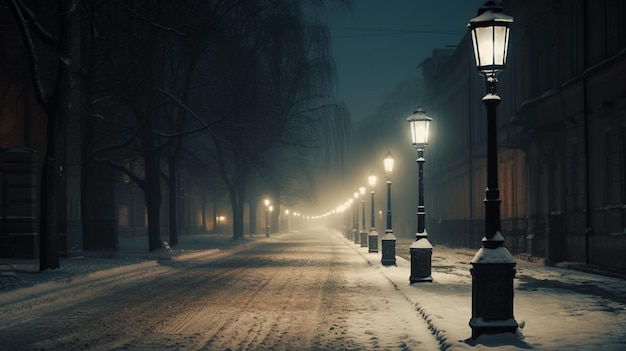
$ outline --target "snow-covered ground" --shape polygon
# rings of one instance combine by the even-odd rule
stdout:
[[[149,292],[163,286],[189,288],[181,281],[201,277],[205,291],[198,287],[190,301],[203,301],[185,311],[167,310],[181,315],[164,318],[149,329],[130,334],[134,339],[151,338],[152,342],[139,344],[127,341],[116,344],[110,340],[124,337],[124,331],[110,326],[96,338],[104,347],[93,341],[85,346],[79,330],[61,341],[45,340],[36,344],[38,349],[178,349],[283,349],[366,350],[370,349],[393,350],[626,350],[626,284],[624,280],[518,261],[515,283],[515,319],[523,328],[517,334],[486,336],[470,341],[471,291],[470,261],[475,252],[465,249],[454,249],[437,246],[433,249],[432,283],[409,284],[410,262],[398,255],[397,266],[385,267],[380,264],[380,253],[371,253],[334,232],[317,230],[312,232],[279,234],[267,239],[262,235],[234,243],[227,236],[207,235],[184,236],[172,255],[164,251],[147,254],[143,241],[124,241],[119,252],[89,254],[82,257],[62,260],[62,269],[37,273],[33,262],[10,262],[12,266],[1,266],[0,272],[14,271],[21,284],[0,289],[0,343],[9,336],[24,337],[24,328],[53,321],[61,325],[82,325],[92,334],[97,333],[97,321],[92,325],[87,316],[100,316],[99,305],[121,306],[119,313],[132,321],[132,312],[140,322],[154,317],[142,309],[139,300],[129,306],[107,301],[107,296],[129,295],[144,288]],[[209,295],[219,288],[217,282],[243,291],[219,296],[223,303]],[[219,268],[237,277],[213,279]],[[60,313],[77,304],[80,317]],[[19,340],[0,346],[0,350],[19,349]],[[262,291],[246,292],[251,284],[241,285],[240,280],[254,283]],[[409,250],[406,241],[398,240],[397,253]],[[288,250],[270,251],[274,246],[261,243],[279,243]],[[235,258],[253,253],[257,258],[242,261]],[[161,339],[162,332],[153,337],[154,330],[167,330],[167,339]],[[197,268],[213,267],[208,273]],[[274,334],[283,329],[278,339]],[[229,298],[235,305],[229,307]]]
[[[619,279],[547,266],[537,263],[518,260],[516,268],[514,314],[516,321],[522,326],[516,335],[510,334],[483,336],[471,341],[467,341],[471,333],[468,323],[471,316],[471,287],[470,262],[476,250],[434,247],[432,262],[432,283],[408,284],[410,262],[399,258],[397,267],[377,266],[418,308],[437,336],[442,350],[511,350],[524,349],[547,350],[626,350],[626,281]],[[365,250],[358,248],[359,253],[372,260]],[[409,245],[396,247],[397,252],[408,249]]]

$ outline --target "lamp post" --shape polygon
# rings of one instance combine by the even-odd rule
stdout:
[[[350,214],[348,213],[347,212],[346,217],[347,217],[345,229],[345,237],[347,240],[351,240],[350,236],[352,233],[349,222],[350,220]],[[348,208],[351,208],[352,204],[354,200],[351,198],[349,198],[346,203]]]
[[[353,213],[353,238],[352,238],[355,244],[358,244],[360,239],[359,237],[358,220],[358,206],[356,202],[359,196],[359,192],[354,192],[353,196],[355,201]]]
[[[385,234],[381,239],[382,253],[381,265],[396,265],[395,250],[396,238],[393,233],[392,227],[391,202],[391,179],[394,163],[394,158],[390,151],[387,151],[383,160],[384,167],[387,177],[387,218]]]
[[[269,199],[265,199],[264,201],[265,209],[265,218],[266,222],[265,231],[266,237],[269,237],[269,207],[270,201]]]
[[[359,190],[360,195],[362,199],[361,203],[362,205],[362,213],[361,215],[362,223],[360,231],[360,246],[363,247],[367,247],[368,234],[366,230],[365,221],[365,194],[366,188],[364,187],[360,187]]]
[[[500,198],[498,184],[496,108],[501,100],[496,91],[497,74],[503,71],[505,67],[509,40],[509,30],[514,18],[502,13],[502,8],[495,5],[495,1],[489,1],[479,9],[477,17],[470,19],[469,25],[478,72],[486,78],[486,94],[482,100],[487,109],[487,184],[485,202],[485,236],[482,240],[482,246],[471,261],[472,289],[472,317],[469,323],[472,330],[472,339],[476,338],[483,334],[491,334],[516,331],[518,325],[513,316],[513,280],[516,272],[515,267],[516,263],[515,259],[504,246],[504,238],[500,231]]]
[[[373,174],[368,175],[368,182],[372,190],[371,191],[371,228],[368,234],[368,253],[378,253],[378,234],[376,230],[375,223],[375,214],[374,195],[375,193],[374,188],[377,181],[377,177]]]
[[[410,245],[411,265],[410,283],[423,282],[432,282],[431,270],[432,250],[432,246],[428,239],[428,235],[425,228],[425,217],[424,194],[423,180],[424,150],[428,143],[429,129],[432,118],[427,115],[424,110],[420,107],[407,118],[410,128],[412,142],[412,146],[418,151],[418,157],[416,161],[418,164],[418,196],[417,227],[416,240]]]

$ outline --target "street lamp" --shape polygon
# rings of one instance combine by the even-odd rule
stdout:
[[[477,16],[469,21],[470,35],[472,39],[477,68],[480,74],[486,78],[487,93],[482,100],[487,109],[487,184],[485,202],[485,236],[482,240],[482,246],[471,261],[472,289],[472,317],[469,324],[472,329],[472,339],[476,338],[483,334],[491,334],[515,331],[519,327],[513,316],[513,280],[516,272],[515,268],[516,260],[504,246],[504,238],[500,231],[500,198],[498,184],[496,107],[501,100],[496,91],[497,74],[503,71],[505,67],[509,40],[509,30],[514,18],[502,13],[502,8],[495,5],[495,1],[488,1],[478,12]]]
[[[359,190],[360,195],[362,199],[362,212],[361,216],[362,220],[362,224],[360,232],[360,246],[363,247],[367,247],[368,234],[366,230],[365,223],[365,197],[364,197],[366,189],[365,187],[360,187]]]
[[[390,151],[387,151],[384,157],[383,161],[385,172],[387,176],[387,220],[385,234],[381,239],[382,247],[382,256],[381,263],[384,265],[396,265],[395,250],[396,238],[393,233],[392,227],[391,206],[391,179],[394,163],[394,158]]]
[[[433,119],[427,115],[424,110],[420,107],[407,118],[410,127],[412,142],[412,146],[418,150],[418,157],[416,161],[418,164],[418,198],[417,227],[416,240],[410,245],[411,265],[410,283],[423,282],[432,282],[431,270],[432,250],[432,246],[428,239],[428,235],[425,228],[425,216],[424,195],[423,178],[424,150],[428,143],[430,123]]]
[[[359,196],[359,192],[358,191],[353,194],[355,202],[354,206],[353,215],[353,240],[355,244],[358,244],[360,239],[359,237],[358,220],[358,206],[356,202]]]
[[[265,208],[265,212],[266,226],[265,231],[266,237],[269,237],[269,207],[270,201],[269,199],[265,199],[264,202]]]
[[[377,177],[373,174],[368,175],[368,182],[372,190],[371,191],[371,228],[368,234],[368,253],[378,253],[378,234],[375,227],[375,216],[374,195],[375,191],[374,190],[377,181]]]
[[[352,232],[349,225],[350,217],[349,213],[347,213],[346,216],[347,218],[346,223],[345,234],[344,234],[346,239],[350,240],[350,236],[352,233]],[[348,198],[347,202],[346,203],[348,208],[351,208],[352,204],[354,200],[352,198]]]

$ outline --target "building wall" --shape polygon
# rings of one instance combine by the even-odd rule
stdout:
[[[554,2],[519,0],[504,0],[504,12],[514,17],[507,68],[499,77],[498,90],[503,102],[498,106],[499,183],[501,198],[502,228],[510,250],[543,255],[554,261],[582,261],[609,267],[626,268],[626,160],[626,46],[626,2],[611,0],[577,0]],[[431,152],[437,152],[436,165],[428,176],[438,181],[433,197],[436,204],[432,228],[440,229],[436,234],[452,243],[472,245],[482,227],[479,223],[484,215],[483,197],[486,182],[485,161],[485,110],[480,101],[484,91],[484,81],[476,72],[473,60],[467,58],[473,51],[466,36],[456,49],[445,58],[433,56],[429,60],[445,61],[445,65],[423,65],[425,81],[432,94],[429,101],[436,109],[434,124],[446,142],[433,143]]]

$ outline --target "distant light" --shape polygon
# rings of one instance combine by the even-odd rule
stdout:
[[[373,173],[368,176],[368,182],[371,187],[374,187],[376,185],[377,179],[376,175],[374,175]]]
[[[391,176],[393,171],[394,163],[394,158],[390,151],[387,151],[387,152],[384,157],[383,164],[384,162],[384,168],[387,175],[387,176]]]

